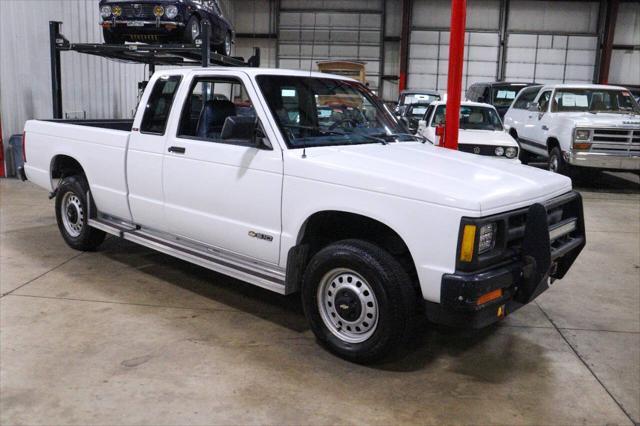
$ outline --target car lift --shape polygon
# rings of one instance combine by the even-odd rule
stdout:
[[[201,34],[194,44],[112,44],[90,43],[70,43],[60,31],[62,22],[56,21],[49,21],[53,115],[53,119],[63,119],[62,103],[61,62],[60,51],[72,51],[127,62],[145,64],[149,66],[149,75],[154,74],[156,65],[195,66],[260,67],[260,49],[254,46],[254,54],[246,63],[242,57],[228,57],[211,51],[210,32],[210,25],[207,21],[203,22]]]

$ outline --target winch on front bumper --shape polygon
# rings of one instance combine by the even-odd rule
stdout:
[[[586,243],[584,227],[582,200],[578,192],[571,192],[544,203],[481,219],[462,219],[461,236],[467,223],[480,224],[495,223],[497,228],[495,246],[490,252],[476,256],[468,262],[458,261],[456,272],[442,277],[440,303],[425,302],[427,317],[433,322],[454,326],[480,328],[497,321],[531,301],[547,289],[554,280],[564,277]],[[462,250],[460,246],[457,259],[461,258]],[[475,241],[476,252],[479,244]]]

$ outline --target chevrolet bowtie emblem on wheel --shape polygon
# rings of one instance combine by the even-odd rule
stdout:
[[[273,236],[261,233],[258,233],[254,231],[249,231],[248,234],[250,237],[268,241],[270,242],[273,241]]]
[[[341,310],[345,310],[349,309],[349,306],[346,304],[342,304],[339,306]]]

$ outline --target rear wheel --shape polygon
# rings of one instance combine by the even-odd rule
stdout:
[[[55,206],[56,210],[56,216],[58,227],[66,243],[71,247],[77,250],[86,251],[94,251],[104,240],[106,235],[103,231],[93,228],[88,225],[88,205],[86,197],[88,186],[85,179],[80,176],[72,176],[63,179],[58,187]]]
[[[226,56],[230,56],[231,54],[231,46],[232,42],[231,39],[231,35],[228,31],[225,36],[225,38],[222,44],[216,46],[216,52],[222,55]]]
[[[361,240],[345,240],[330,245],[319,251],[310,261],[303,279],[302,292],[303,307],[311,328],[321,344],[337,355],[353,362],[368,363],[383,359],[404,347],[411,335],[415,323],[417,296],[407,273],[395,258],[377,246]]]

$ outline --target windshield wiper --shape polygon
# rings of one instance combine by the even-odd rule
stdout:
[[[283,127],[292,128],[297,128],[309,130],[314,130],[319,132],[325,135],[332,135],[349,137],[350,135],[360,136],[366,139],[386,145],[389,143],[386,140],[372,135],[361,133],[351,133],[343,132],[335,130],[323,129],[319,127],[313,126],[309,126],[293,124],[282,124]]]
[[[374,134],[374,136],[389,136],[397,138],[403,136],[407,136],[412,138],[417,141],[421,141],[419,142],[424,143],[426,142],[426,138],[422,136],[415,135],[410,133],[376,133],[378,134]],[[400,142],[402,141],[397,141]]]

